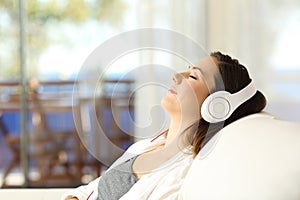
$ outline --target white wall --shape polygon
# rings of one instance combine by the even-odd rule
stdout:
[[[154,84],[151,86],[145,87],[136,94],[136,100],[135,109],[137,125],[135,132],[136,137],[140,138],[158,134],[167,128],[168,120],[168,116],[160,105],[161,100],[165,95],[172,82],[172,76],[175,72],[184,70],[189,65],[186,61],[173,53],[161,52],[157,50],[153,50],[145,53],[140,53],[140,65],[153,65],[153,67],[141,67],[136,78],[136,84],[140,85],[146,81],[150,81],[161,84],[161,86]],[[170,30],[170,38],[159,38],[174,47],[171,49],[181,48],[181,42],[172,40],[172,31],[177,32],[184,35],[192,40],[202,46],[205,41],[205,15],[203,1],[194,0],[190,1],[176,1],[172,0],[164,1],[155,0],[151,1],[139,1],[136,5],[136,10],[138,22],[138,28],[143,28],[147,27],[167,29]],[[186,55],[193,48],[185,47],[184,46]],[[203,52],[199,52],[199,57],[200,59]],[[190,55],[195,54],[191,51]],[[192,62],[196,62],[195,58]],[[154,38],[149,38],[150,40]]]
[[[283,32],[282,27],[286,27],[290,22],[293,17],[292,13],[300,13],[300,3],[294,0],[285,1],[281,0],[275,2],[271,0],[262,1],[256,0],[193,0],[189,1],[177,0],[162,1],[154,0],[152,1],[138,1],[136,7],[138,22],[137,28],[143,27],[164,28],[179,32],[194,40],[204,47],[207,53],[219,50],[230,55],[238,60],[247,67],[259,90],[263,92],[268,100],[268,105],[266,111],[273,113],[281,118],[292,121],[300,121],[300,112],[298,108],[300,107],[300,62],[295,63],[295,59],[287,64],[278,61],[290,61],[292,57],[288,55],[296,51],[299,52],[300,40],[294,37],[294,42],[289,45],[290,48],[285,48],[278,46],[281,40],[283,33],[293,37],[295,30]],[[136,108],[136,116],[141,122],[149,120],[149,116],[145,112],[145,107],[158,104],[164,93],[159,93],[153,88],[148,91],[147,96],[139,96]],[[154,81],[160,81],[164,76],[158,77],[157,72],[149,67],[148,71],[142,71],[149,78],[153,78]],[[156,56],[141,57],[141,62],[150,64],[155,62]],[[161,111],[152,111],[152,117],[158,121],[162,121],[165,115],[161,115]],[[136,134],[152,134],[159,130],[156,126],[163,127],[159,123],[150,128],[148,133],[139,133],[138,129]],[[177,70],[182,68],[178,67],[179,62],[172,59],[168,65]],[[278,53],[279,50],[284,52],[286,54]],[[139,78],[136,83],[139,84]]]

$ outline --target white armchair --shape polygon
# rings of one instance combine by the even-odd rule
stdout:
[[[300,200],[300,123],[294,123],[280,120],[266,113],[260,113],[245,117],[233,123],[222,129],[217,135],[195,159],[189,171],[181,190],[181,199],[188,200],[197,200],[201,199],[210,200],[276,200]]]
[[[293,123],[277,119],[271,115],[264,113],[260,113],[245,117],[229,125],[220,131],[208,144],[195,159],[188,173],[180,192],[180,199],[185,200],[254,200],[300,200],[300,123]],[[0,199],[4,199],[17,200],[21,199],[42,200],[58,199],[69,189],[6,189],[0,191]]]

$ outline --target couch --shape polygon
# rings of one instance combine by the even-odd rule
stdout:
[[[205,147],[195,159],[188,173],[180,192],[180,200],[197,200],[201,199],[210,200],[254,200],[300,200],[300,123],[289,122],[278,119],[271,115],[266,113],[257,113],[243,118],[229,125],[221,130]],[[18,200],[22,199],[41,200],[60,199],[61,195],[69,189],[0,189],[0,199]]]
[[[201,199],[210,200],[276,200],[300,200],[300,123],[293,123],[277,119],[273,116],[266,113],[260,113],[245,117],[233,123],[222,129],[194,160],[181,189],[181,199],[192,200],[197,200]]]

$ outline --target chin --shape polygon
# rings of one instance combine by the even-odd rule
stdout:
[[[165,97],[161,100],[161,104],[165,111],[166,110],[169,114],[171,113],[178,112],[179,109],[180,111],[180,107],[178,110],[178,104],[167,97]]]

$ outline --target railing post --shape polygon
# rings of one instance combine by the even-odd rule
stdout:
[[[20,153],[20,163],[24,179],[24,182],[23,187],[27,187],[29,186],[28,169],[29,168],[28,163],[28,143],[29,145],[28,139],[27,116],[27,94],[26,65],[26,50],[25,46],[26,40],[25,42],[26,30],[25,21],[26,17],[24,3],[25,5],[25,0],[19,0],[18,12],[19,14],[19,42],[20,64],[20,87],[21,95],[20,104],[21,104],[20,108],[21,118],[20,116],[21,132],[21,137],[20,146],[21,144]]]

